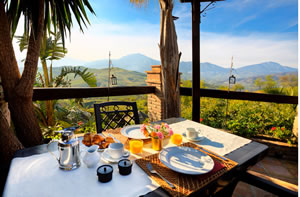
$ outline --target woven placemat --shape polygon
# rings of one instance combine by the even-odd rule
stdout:
[[[176,197],[185,196],[189,195],[194,192],[197,191],[218,178],[233,168],[237,165],[237,163],[227,158],[225,160],[221,158],[216,156],[217,154],[213,153],[210,151],[192,143],[188,142],[181,145],[184,146],[194,148],[211,156],[215,163],[215,167],[212,171],[206,174],[200,175],[189,175],[178,173],[168,168],[163,164],[160,161],[158,157],[159,153],[155,154],[139,159],[135,161],[145,172],[163,188],[168,191],[171,195]],[[150,173],[146,166],[147,162],[151,162],[153,168],[157,171],[164,177],[175,185],[176,189],[172,189],[163,179],[161,179],[158,175]],[[201,149],[207,150],[203,152]],[[214,169],[218,168],[218,170]]]

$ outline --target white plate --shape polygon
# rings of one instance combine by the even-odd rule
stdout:
[[[117,163],[122,159],[126,158],[130,156],[130,152],[128,151],[124,151],[124,156],[116,159],[111,157],[109,154],[107,149],[105,149],[101,155],[101,159],[107,162],[112,163]]]
[[[212,158],[204,153],[200,151],[193,148],[187,147],[181,147],[176,146],[172,147],[169,147],[162,150],[159,154],[159,158],[161,162],[169,168],[177,172],[185,174],[193,175],[197,175],[204,174],[209,172],[213,169],[214,165],[214,162]]]
[[[125,127],[121,129],[121,134],[129,138],[136,139],[148,139],[151,137],[149,136],[150,137],[145,137],[140,128],[141,127],[140,123],[139,125],[133,125],[125,126]]]

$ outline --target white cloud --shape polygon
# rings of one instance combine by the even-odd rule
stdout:
[[[285,66],[298,67],[298,41],[291,39],[283,39],[277,35],[260,34],[256,34],[245,36],[234,36],[221,34],[207,33],[203,33],[201,41],[201,62],[210,62],[225,67],[230,67],[231,56],[234,56],[234,63],[235,67],[238,67],[253,64],[269,61],[277,62]]]
[[[158,45],[159,41],[160,28],[159,24],[152,24],[140,22],[134,22],[130,24],[120,24],[105,22],[104,21],[97,24],[94,24],[87,29],[84,34],[75,29],[72,32],[72,38],[70,43],[68,38],[66,45],[68,52],[66,57],[76,59],[87,61],[92,61],[102,59],[107,59],[109,51],[111,51],[113,60],[129,54],[136,53],[141,53],[145,55],[158,60],[160,58]],[[256,33],[243,36],[237,36],[221,33],[219,34],[215,33],[201,32],[201,62],[210,62],[225,67],[229,67],[232,55],[234,58],[234,66],[237,67],[269,61],[274,61],[286,66],[298,67],[298,43],[297,38],[291,39],[291,35],[287,33],[275,34],[260,34]],[[181,61],[191,61],[192,57],[192,52],[191,29],[183,28],[177,28],[179,50],[182,52]],[[18,61],[25,57],[25,54],[19,52],[18,45],[14,44]]]
[[[73,31],[71,43],[67,43],[68,52],[67,57],[75,58],[82,60],[90,61],[107,58],[110,50],[112,54],[112,58],[119,58],[126,55],[133,53],[142,53],[153,58],[158,59],[159,57],[158,42],[159,44],[159,25],[147,24],[142,23],[128,24],[115,24],[104,22],[103,23],[94,25],[92,26],[83,34],[78,31]]]

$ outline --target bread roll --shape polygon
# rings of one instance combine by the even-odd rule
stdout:
[[[84,134],[84,136],[82,142],[84,144],[87,146],[91,146],[92,144],[92,135],[89,133],[88,133]]]
[[[106,137],[105,140],[105,142],[110,143],[114,143],[114,141],[112,137]]]
[[[105,140],[104,139],[102,136],[101,136],[97,134],[93,136],[92,140],[92,144],[100,145],[98,144],[100,143]]]

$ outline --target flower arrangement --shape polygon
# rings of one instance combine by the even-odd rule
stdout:
[[[161,123],[160,125],[156,124],[155,125],[149,124],[142,124],[141,127],[141,131],[144,135],[146,137],[152,136],[150,137],[157,139],[161,139],[161,140],[165,138],[173,135],[173,131],[169,126],[167,123]]]

